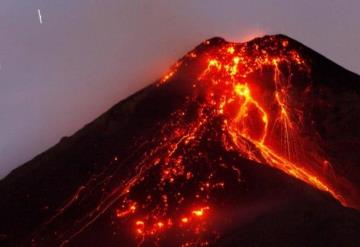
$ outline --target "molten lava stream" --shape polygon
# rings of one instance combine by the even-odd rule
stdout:
[[[305,72],[309,78],[309,69],[304,59],[294,50],[286,50],[288,42],[282,42],[281,52],[277,55],[271,55],[263,50],[257,54],[249,56],[243,47],[239,49],[232,45],[226,45],[207,56],[208,63],[206,68],[199,77],[199,83],[206,83],[208,92],[209,104],[216,105],[218,114],[224,114],[228,126],[224,128],[228,131],[239,151],[248,158],[260,162],[265,163],[301,180],[321,190],[329,193],[344,205],[348,205],[347,201],[335,188],[335,184],[331,184],[326,178],[327,174],[321,174],[321,171],[316,171],[317,161],[309,162],[315,164],[307,164],[306,158],[300,161],[301,165],[296,162],[291,161],[291,149],[302,150],[302,145],[305,145],[299,132],[302,119],[294,119],[295,114],[291,112],[289,105],[290,91],[292,87],[290,78],[285,76],[279,66],[290,68],[295,65]],[[253,95],[252,88],[253,83],[249,83],[252,74],[267,68],[273,68],[273,91],[271,100],[260,102],[257,98],[262,98],[268,89],[263,85],[256,84],[256,87],[261,89],[259,95]],[[246,144],[240,143],[244,139],[253,144],[261,155],[243,149]],[[275,128],[280,128],[285,142],[273,144],[275,139],[283,139],[273,135]],[[284,155],[279,151],[279,147],[285,151]],[[270,105],[273,109],[275,104],[277,111],[271,110]],[[270,128],[272,133],[269,133]]]
[[[231,193],[238,190],[241,182],[241,165],[224,162],[224,156],[231,154],[273,167],[318,189],[328,193],[344,205],[349,205],[352,199],[344,197],[346,190],[335,180],[331,180],[329,175],[319,168],[322,161],[327,160],[316,141],[303,134],[303,114],[306,109],[298,102],[306,92],[306,88],[295,88],[292,82],[292,73],[300,73],[307,81],[302,84],[311,84],[310,69],[306,62],[296,50],[289,48],[287,40],[276,42],[272,39],[273,44],[260,48],[258,44],[246,45],[226,44],[200,52],[194,50],[172,68],[157,85],[160,89],[168,83],[175,83],[178,70],[184,67],[191,68],[188,63],[193,62],[200,71],[196,71],[196,80],[189,82],[192,87],[181,106],[174,110],[171,115],[159,124],[159,128],[143,146],[139,145],[133,150],[135,157],[117,161],[118,168],[106,170],[102,176],[112,182],[107,193],[102,194],[101,200],[96,207],[78,220],[63,242],[65,244],[80,233],[113,206],[115,206],[114,220],[122,232],[130,226],[132,236],[139,245],[178,243],[182,246],[206,246],[220,237],[213,219],[222,201],[224,192]],[[85,185],[50,221],[54,221],[75,204],[85,202],[92,195],[86,191],[104,191],[104,180]],[[130,164],[131,168],[124,179],[122,168]],[[304,147],[314,153],[305,152]],[[223,152],[215,156],[219,149]],[[123,181],[118,181],[117,177],[122,177]]]

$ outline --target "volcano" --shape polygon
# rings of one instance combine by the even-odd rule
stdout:
[[[254,39],[245,43],[232,43],[218,37],[206,40],[175,63],[164,77],[118,104],[70,137],[65,137],[56,145],[15,170],[0,182],[0,242],[2,246],[360,246],[360,95],[360,76],[346,70],[298,42],[283,35],[273,35]]]

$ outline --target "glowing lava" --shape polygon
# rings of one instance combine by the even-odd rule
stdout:
[[[235,164],[228,164],[223,157],[212,156],[204,151],[204,145],[215,152],[219,149],[235,153],[240,157],[273,167],[310,185],[333,196],[344,205],[351,205],[351,198],[344,198],[347,188],[323,170],[324,161],[331,166],[314,139],[303,136],[304,106],[301,101],[311,89],[311,73],[308,63],[297,50],[291,47],[288,40],[268,36],[259,43],[232,44],[225,42],[212,46],[211,41],[206,41],[200,49],[195,49],[177,63],[173,67],[158,84],[158,89],[176,82],[179,70],[193,66],[200,69],[196,74],[196,78],[187,82],[192,88],[187,91],[186,100],[166,121],[162,122],[153,139],[143,142],[150,147],[136,160],[136,168],[116,188],[106,195],[95,209],[83,218],[81,227],[67,238],[73,238],[112,206],[116,205],[117,209],[115,213],[116,221],[129,226],[138,244],[161,243],[167,239],[173,240],[183,246],[205,246],[217,239],[218,235],[213,218],[222,201],[221,192],[227,189],[235,191],[241,186],[241,169]],[[299,74],[304,82],[300,84],[293,84],[293,74]],[[116,162],[127,162],[116,156]]]
[[[202,178],[186,165],[183,155],[179,154],[184,146],[190,148],[204,136],[204,126],[218,118],[222,119],[222,134],[223,146],[228,150],[237,150],[241,156],[276,168],[313,186],[320,190],[327,192],[346,206],[347,202],[342,196],[336,182],[332,182],[319,168],[325,158],[318,153],[314,155],[306,155],[302,148],[305,144],[309,146],[316,145],[304,139],[300,134],[302,121],[301,109],[296,109],[290,96],[294,87],[291,83],[291,76],[292,70],[304,74],[304,78],[310,81],[310,69],[305,61],[296,50],[288,49],[288,40],[272,41],[272,45],[266,49],[260,49],[256,43],[252,47],[230,44],[225,44],[219,48],[211,50],[205,53],[198,54],[194,50],[186,58],[199,60],[203,65],[203,70],[198,75],[197,81],[193,85],[193,94],[189,95],[187,105],[198,101],[198,97],[204,97],[204,101],[199,107],[195,120],[185,128],[179,124],[188,111],[184,108],[174,113],[173,120],[168,126],[176,126],[174,133],[165,134],[166,138],[159,145],[168,150],[166,154],[156,158],[164,162],[160,168],[162,176],[156,186],[156,193],[162,193],[168,185],[175,184],[180,180],[184,183],[194,177],[199,189],[193,197],[185,197],[178,190],[177,204],[175,208],[169,207],[168,194],[162,195],[162,203],[158,204],[147,212],[146,218],[150,227],[145,230],[143,225],[135,230],[141,233],[143,238],[149,238],[164,230],[165,225],[161,222],[165,220],[178,223],[166,225],[166,229],[180,227],[184,225],[191,226],[196,235],[208,230],[203,224],[207,225],[207,219],[201,219],[210,208],[209,206],[193,209],[191,213],[178,219],[174,218],[174,214],[182,204],[187,205],[194,202],[209,203],[212,190],[224,188],[225,183],[212,181],[213,172],[209,172],[207,178]],[[170,83],[179,68],[183,65],[185,61],[180,61],[173,68],[160,82],[159,88],[166,82]],[[265,71],[272,75],[270,80],[263,82],[254,76]],[[195,244],[208,243],[196,237]],[[303,88],[302,94],[306,93],[307,88]],[[148,198],[157,197],[153,193]],[[145,208],[152,203],[147,202]],[[210,45],[209,40],[204,45]],[[298,154],[292,151],[299,150]]]

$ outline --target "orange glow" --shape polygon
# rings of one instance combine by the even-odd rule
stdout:
[[[297,50],[291,49],[287,39],[277,40],[270,38],[266,44],[256,43],[249,45],[223,43],[216,48],[202,53],[196,50],[192,51],[179,62],[163,77],[158,86],[162,86],[164,82],[171,83],[179,70],[185,68],[192,68],[189,62],[196,61],[203,64],[191,85],[193,91],[189,92],[185,106],[172,113],[172,120],[161,129],[162,135],[155,148],[147,153],[151,158],[144,157],[137,167],[138,173],[127,185],[127,194],[137,183],[141,184],[149,170],[156,166],[160,169],[160,177],[153,191],[149,192],[147,201],[137,201],[139,206],[132,208],[128,201],[131,196],[125,196],[125,209],[134,214],[140,212],[145,216],[143,221],[136,221],[136,233],[141,235],[141,240],[155,236],[159,240],[170,228],[192,233],[199,236],[209,230],[210,217],[205,217],[210,210],[210,206],[198,207],[192,205],[207,205],[213,199],[213,191],[227,190],[223,178],[212,179],[217,176],[216,171],[208,171],[207,176],[197,173],[195,168],[189,167],[186,152],[193,152],[191,159],[198,159],[207,155],[195,148],[202,139],[207,126],[215,119],[222,119],[221,140],[225,150],[237,152],[240,156],[277,169],[331,195],[344,205],[348,205],[348,199],[344,197],[341,185],[334,178],[333,174],[324,173],[324,160],[327,160],[326,167],[332,167],[314,141],[302,137],[303,112],[307,109],[295,109],[291,80],[291,74],[294,69],[310,81],[310,67]],[[240,167],[218,161],[218,166],[232,173],[237,183],[241,186],[242,172]],[[175,192],[165,192],[169,187],[177,186],[181,187],[187,183],[193,183],[198,188],[190,194],[180,189]],[[181,124],[188,114],[187,106],[192,104],[197,105],[197,114],[191,124]],[[210,243],[206,240],[184,240],[182,244],[196,243],[205,245]],[[200,103],[195,100],[198,94],[205,100]],[[216,202],[212,207],[212,214],[216,214]],[[203,42],[203,46],[211,46],[211,41]],[[262,73],[270,75],[263,81]],[[154,204],[153,198],[158,198],[160,192],[160,199]],[[212,142],[208,137],[205,141]],[[173,204],[177,206],[174,212]],[[309,147],[306,152],[304,146]]]
[[[150,134],[140,138],[129,153],[129,159],[117,153],[113,158],[121,169],[132,165],[124,174],[121,181],[110,181],[117,186],[111,193],[104,192],[104,199],[91,215],[100,215],[114,204],[117,208],[114,215],[121,227],[130,225],[136,239],[140,243],[147,240],[157,247],[169,232],[177,232],[180,237],[180,246],[202,246],[209,245],[209,241],[219,236],[214,218],[221,216],[222,196],[232,197],[246,181],[241,162],[246,159],[271,167],[327,193],[344,205],[354,205],[348,189],[343,184],[332,169],[331,159],[325,153],[315,138],[311,135],[304,135],[304,116],[307,110],[301,102],[308,89],[297,89],[293,84],[292,74],[299,74],[303,85],[311,85],[311,69],[307,60],[286,39],[280,38],[268,37],[260,40],[243,44],[204,42],[201,47],[192,51],[173,66],[159,82],[157,90],[170,88],[174,91],[178,89],[184,97],[172,112],[162,118]],[[81,190],[66,205],[64,210],[77,201]],[[215,149],[219,154],[209,153]],[[211,235],[208,239],[202,238]]]
[[[228,53],[230,54],[234,54],[235,50],[233,46],[230,46],[227,50]]]
[[[197,209],[192,211],[192,214],[198,217],[199,217],[203,216],[205,211],[210,209],[208,208],[210,207],[205,207],[203,208]]]
[[[136,228],[135,230],[137,234],[144,234],[144,227],[145,225],[143,221],[139,220],[138,220],[135,222]]]
[[[199,216],[199,217],[203,215],[203,210],[194,210],[192,213],[197,216]]]
[[[224,47],[225,53],[220,49],[216,55],[211,55],[208,62],[208,66],[199,78],[200,82],[212,81],[215,88],[221,81],[224,85],[222,90],[224,101],[211,103],[219,106],[218,112],[227,116],[226,126],[223,128],[228,131],[239,151],[251,159],[258,161],[265,158],[267,164],[318,188],[329,193],[344,204],[346,204],[343,197],[337,193],[320,173],[313,174],[315,170],[306,168],[307,164],[303,164],[299,165],[291,160],[291,149],[294,144],[291,138],[298,136],[297,129],[294,128],[295,121],[301,121],[301,119],[292,119],[292,115],[289,111],[287,102],[288,86],[284,85],[281,77],[280,64],[285,64],[294,63],[304,67],[304,72],[309,70],[305,62],[296,51],[290,50],[287,55],[271,56],[263,50],[255,60],[242,51],[236,53],[232,45]],[[266,66],[273,67],[274,75],[273,81],[275,90],[274,93],[274,98],[271,104],[277,104],[278,110],[277,115],[270,114],[263,104],[256,98],[261,96],[252,93],[252,86],[256,83],[243,80],[248,77],[248,75]],[[237,98],[231,95],[231,91],[227,94],[227,88],[232,85],[236,96],[240,97],[241,101],[238,104],[238,110],[234,117],[226,114],[227,102],[236,102]],[[270,141],[271,137],[268,130],[271,123],[273,130],[278,128],[283,131],[284,143],[275,143]],[[262,157],[243,149],[247,144],[243,141],[246,140],[256,146]],[[219,92],[213,91],[212,86],[208,87],[210,98],[212,98]],[[288,40],[282,40],[280,49],[285,49],[288,45]],[[286,150],[284,154],[278,151],[283,147]],[[251,126],[258,121],[256,129]],[[258,50],[257,45],[254,50]]]
[[[160,81],[160,84],[164,83],[173,77],[178,70],[178,69],[181,65],[182,63],[181,59],[180,61],[176,62],[170,69],[163,77]],[[194,54],[190,54],[191,57],[194,58],[197,56]]]
[[[119,210],[119,208],[116,212],[116,216],[119,218],[124,217],[135,212],[136,210],[136,204],[131,204],[129,208],[124,210]]]
[[[144,222],[142,221],[136,221],[136,225],[139,226],[143,226],[144,224]]]
[[[309,155],[302,153],[295,156],[293,150],[302,150],[302,146],[308,145],[308,141],[301,138],[300,131],[302,120],[301,115],[292,111],[291,87],[289,80],[281,69],[296,66],[296,69],[309,76],[310,70],[306,62],[296,50],[288,49],[289,45],[287,40],[270,40],[277,45],[278,53],[273,53],[274,47],[261,48],[256,42],[252,47],[230,44],[225,44],[208,53],[200,54],[195,50],[189,53],[186,58],[204,61],[204,68],[198,72],[197,81],[192,82],[193,94],[199,90],[205,94],[205,102],[199,106],[199,116],[189,125],[184,127],[177,123],[186,116],[187,108],[182,108],[173,114],[174,121],[163,129],[177,126],[171,134],[166,134],[158,146],[159,150],[164,147],[166,155],[157,153],[157,149],[150,151],[155,154],[154,159],[146,165],[141,163],[140,172],[134,181],[141,181],[146,171],[154,165],[163,164],[160,171],[161,177],[156,189],[163,192],[165,187],[178,183],[179,179],[183,181],[192,181],[199,175],[188,169],[183,156],[177,154],[181,148],[187,147],[191,150],[192,145],[201,139],[201,131],[205,125],[210,122],[216,117],[220,117],[224,120],[221,129],[223,136],[223,145],[225,149],[236,151],[241,156],[278,169],[319,189],[328,193],[345,205],[348,203],[338,190],[336,182],[328,178],[318,167],[323,167],[323,160],[327,160],[321,154]],[[213,190],[225,190],[225,182],[210,180],[213,174],[209,174],[209,179],[202,179],[198,181],[198,189],[192,197],[183,195],[183,191],[178,191],[175,198],[166,193],[162,194],[160,204],[146,213],[146,223],[142,221],[137,221],[135,230],[143,236],[150,236],[163,234],[171,228],[182,227],[188,229],[197,234],[207,230],[202,225],[209,221],[205,216],[210,207],[196,207],[179,218],[173,216],[169,207],[170,198],[175,201],[180,209],[183,202],[195,201],[205,203],[210,199]],[[187,66],[187,61],[183,59],[174,66],[163,78],[159,83],[170,82],[182,65]],[[266,69],[272,71],[272,77],[268,80],[265,91],[265,84],[252,75],[261,73]],[[241,170],[235,166],[227,168],[235,175],[237,183],[241,183]],[[167,224],[158,220],[167,217]],[[202,157],[202,153],[198,152],[195,158]],[[203,45],[211,45],[209,40]],[[226,140],[227,135],[231,140]],[[148,204],[143,203],[143,208]],[[190,93],[189,99],[193,99]],[[228,167],[223,163],[224,168]]]
[[[250,91],[247,85],[245,84],[236,84],[235,86],[235,90],[236,94],[238,94],[240,96],[244,96],[247,101],[250,97]]]
[[[181,219],[181,222],[186,223],[188,223],[189,219],[186,217],[185,217]]]

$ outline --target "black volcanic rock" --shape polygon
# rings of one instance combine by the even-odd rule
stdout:
[[[137,236],[136,231],[141,230],[144,235],[143,246],[178,246],[187,243],[197,246],[213,245],[220,246],[360,246],[360,203],[359,199],[360,179],[360,77],[344,69],[303,45],[283,35],[258,38],[243,44],[229,43],[221,38],[214,38],[204,42],[180,60],[165,77],[119,103],[70,137],[62,139],[60,143],[15,170],[0,182],[0,246],[135,246],[142,241],[142,236]],[[280,81],[288,83],[286,88],[287,106],[297,135],[300,139],[289,142],[288,150],[283,150],[280,135],[276,134],[276,120],[273,124],[274,133],[268,142],[261,142],[259,136],[265,128],[257,122],[263,112],[253,102],[247,113],[256,116],[251,119],[242,119],[244,127],[239,130],[240,137],[232,137],[224,124],[231,114],[215,112],[213,104],[217,106],[228,92],[226,85],[217,84],[234,77],[217,73],[225,66],[226,56],[234,53],[229,47],[248,56],[249,60],[239,62],[257,68],[258,57],[265,66],[248,73],[246,78],[259,84],[260,89],[251,84],[252,92],[258,90],[271,124],[274,102],[265,100],[274,95],[272,84],[276,75],[274,65],[281,71]],[[288,153],[290,164],[309,162],[306,168],[342,197],[335,195],[285,171],[271,162],[262,147],[269,145],[277,154]],[[206,218],[202,221],[190,212],[203,207]],[[230,97],[245,95],[242,87]],[[146,228],[148,224],[166,228],[153,230]],[[249,122],[257,131],[245,132]],[[146,227],[140,228],[135,223],[140,219],[144,223]],[[264,61],[267,56],[271,58],[280,56],[280,60]],[[221,56],[220,49],[228,49],[229,54]],[[185,219],[190,221],[188,226],[178,221]],[[235,73],[242,73],[242,66]],[[209,81],[215,84],[200,84]],[[282,61],[283,56],[290,61]]]

